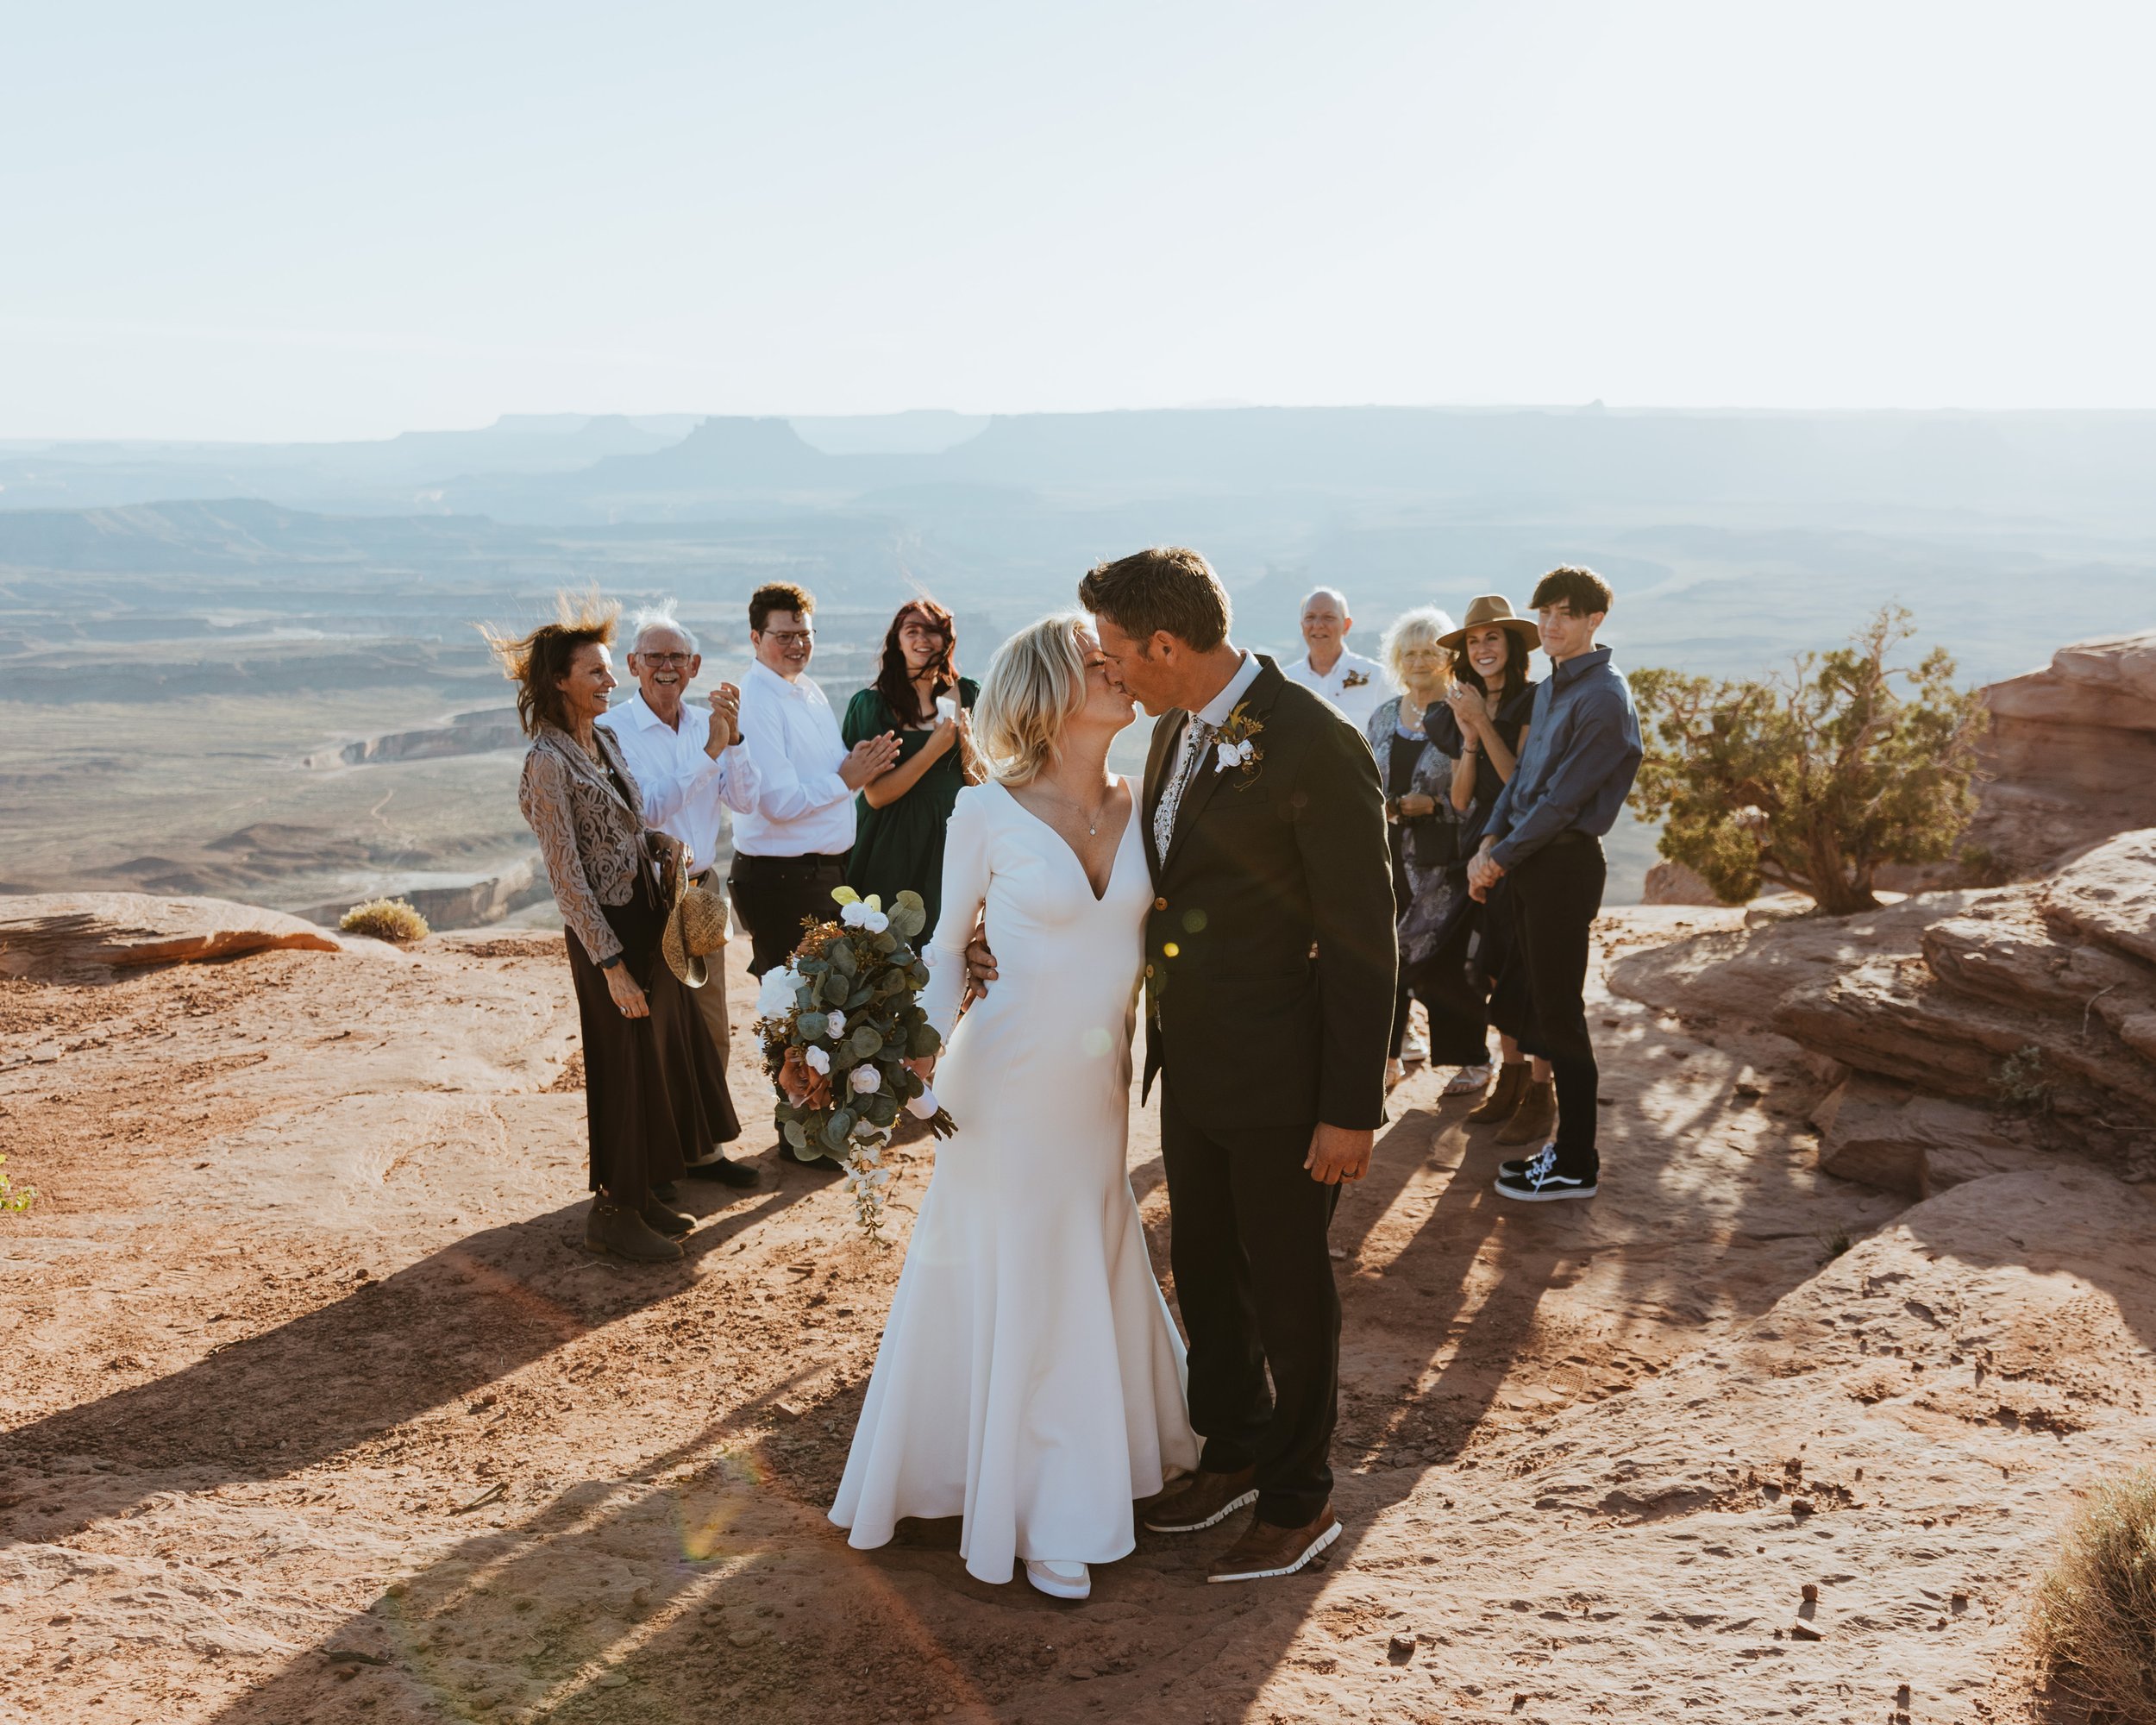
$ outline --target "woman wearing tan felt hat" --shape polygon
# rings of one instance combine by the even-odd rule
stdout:
[[[1501,788],[1512,777],[1526,742],[1538,683],[1528,675],[1532,654],[1540,643],[1537,624],[1517,615],[1503,595],[1484,594],[1470,602],[1463,624],[1439,639],[1453,654],[1454,677],[1443,709],[1427,719],[1431,738],[1454,760],[1451,789],[1452,804],[1463,816],[1463,854],[1471,854]],[[1480,935],[1470,963],[1489,989],[1487,1015],[1501,1033],[1501,1063],[1494,1088],[1466,1118],[1472,1124],[1498,1124],[1500,1144],[1542,1144],[1555,1123],[1555,1100],[1551,1070],[1545,1059],[1523,1056],[1516,1039],[1526,1019],[1526,977],[1516,958],[1512,906],[1495,892],[1480,909]]]

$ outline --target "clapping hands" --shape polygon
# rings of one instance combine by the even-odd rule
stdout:
[[[901,743],[895,732],[886,732],[879,736],[867,738],[854,747],[838,768],[839,775],[849,789],[857,790],[889,770],[897,760]]]
[[[709,693],[710,717],[705,753],[715,759],[740,739],[739,712],[741,693],[737,686],[722,682]]]

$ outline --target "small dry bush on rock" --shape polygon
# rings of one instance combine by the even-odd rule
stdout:
[[[2035,1648],[2057,1689],[2105,1710],[2118,1725],[2156,1725],[2156,1467],[2145,1467],[2122,1479],[2096,1487],[2069,1526],[2060,1553],[2037,1592],[2030,1633]]]
[[[339,926],[343,932],[368,936],[398,944],[410,944],[426,938],[430,931],[423,916],[405,900],[377,899],[354,906],[341,917]]]

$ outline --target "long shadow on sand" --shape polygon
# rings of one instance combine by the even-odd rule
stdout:
[[[223,1483],[271,1479],[303,1469],[391,1430],[427,1409],[467,1394],[580,1335],[680,1294],[694,1283],[694,1262],[814,1190],[796,1180],[732,1206],[695,1232],[681,1264],[630,1269],[592,1258],[580,1248],[586,1203],[474,1233],[376,1283],[266,1332],[228,1345],[178,1372],[40,1419],[6,1434],[6,1452],[16,1470],[77,1458],[124,1470],[108,1476],[72,1474],[35,1494],[41,1507],[10,1510],[0,1541],[57,1539],[122,1509],[150,1490],[207,1490]]]
[[[1323,1572],[1251,1588],[1207,1588],[1204,1565],[1235,1529],[1181,1540],[1143,1534],[1131,1558],[1096,1572],[1094,1597],[1079,1609],[966,1578],[940,1534],[867,1553],[851,1552],[823,1513],[860,1386],[822,1389],[804,1379],[720,1413],[695,1437],[645,1464],[633,1480],[587,1483],[555,1499],[521,1526],[480,1532],[219,1716],[218,1725],[353,1719],[859,1721],[937,1716],[1048,1722],[1101,1717],[1195,1722],[1243,1718],[1313,1621]],[[1551,1358],[1545,1298],[1614,1251],[1613,1297],[1683,1310],[1702,1267],[1734,1242],[1785,1239],[1743,1232],[1783,1176],[1708,1215],[1686,1214],[1678,1189],[1652,1191],[1686,1144],[1639,1132],[1626,1173],[1645,1218],[1597,1225],[1589,1206],[1523,1210],[1499,1201],[1489,1184],[1502,1151],[1458,1129],[1464,1101],[1409,1113],[1386,1133],[1369,1179],[1344,1201],[1336,1226],[1346,1315],[1336,1503],[1348,1528],[1328,1566],[1354,1565],[1374,1525],[1441,1469],[1470,1469],[1493,1408],[1530,1412],[1620,1384],[1630,1367],[1552,1358],[1562,1385],[1521,1382],[1526,1351]],[[1812,1270],[1808,1241],[1757,1246],[1742,1304],[1759,1310]],[[819,1459],[804,1462],[798,1441],[748,1440],[783,1392],[796,1433],[834,1428]],[[519,1308],[495,1319],[542,1339],[605,1314],[529,1315]],[[492,1348],[480,1345],[469,1373],[443,1378],[458,1390],[476,1383]],[[1426,1490],[1408,1515],[1441,1517],[1449,1503]],[[736,1231],[772,1213],[770,1201],[729,1220]],[[380,1662],[323,1656],[342,1648]]]

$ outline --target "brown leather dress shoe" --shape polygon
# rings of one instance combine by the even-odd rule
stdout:
[[[1338,1539],[1343,1529],[1328,1503],[1308,1525],[1296,1528],[1282,1528],[1256,1519],[1241,1538],[1210,1567],[1208,1581],[1215,1584],[1288,1576],[1302,1569]]]
[[[1151,1531],[1164,1533],[1190,1533],[1211,1527],[1257,1498],[1254,1466],[1230,1473],[1210,1472],[1200,1470],[1170,1489],[1144,1512],[1144,1525]]]

